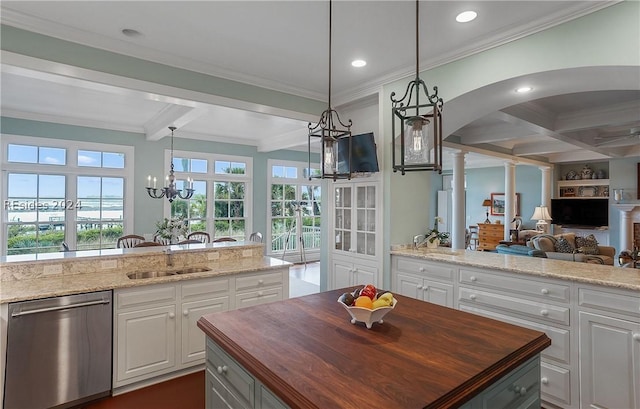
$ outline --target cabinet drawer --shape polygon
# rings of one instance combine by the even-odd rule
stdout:
[[[255,379],[239,365],[224,351],[208,338],[207,340],[207,366],[211,371],[213,376],[219,380],[233,395],[237,394],[239,398],[244,401],[247,406],[254,407],[255,387]]]
[[[640,296],[629,296],[622,294],[606,292],[602,290],[592,290],[583,288],[579,288],[579,305],[582,307],[589,307],[607,310],[626,314],[630,314],[637,317],[640,312]]]
[[[551,402],[558,404],[571,405],[571,391],[570,372],[569,370],[542,362],[541,367],[541,392],[544,399],[551,399]]]
[[[505,276],[493,274],[489,274],[479,271],[460,269],[460,282],[468,285],[489,287],[508,292],[516,292],[527,295],[539,297],[539,298],[563,302],[569,302],[570,296],[570,287],[565,285],[537,281],[530,279],[525,279],[509,276]]]
[[[570,331],[553,327],[530,321],[521,319],[480,308],[476,308],[465,304],[460,304],[458,308],[462,311],[473,313],[508,323],[543,332],[551,339],[551,345],[541,352],[543,357],[555,360],[562,363],[569,364],[571,355]]]
[[[252,291],[244,293],[237,294],[235,300],[235,308],[240,308],[263,304],[275,301],[283,300],[283,287],[277,287],[256,291]]]
[[[459,300],[470,303],[472,305],[482,305],[495,307],[545,321],[569,325],[569,308],[555,306],[493,293],[481,291],[474,289],[461,287],[459,291]]]
[[[408,258],[399,258],[397,260],[397,270],[401,272],[424,275],[430,278],[437,278],[449,281],[453,281],[454,269],[449,266],[436,264]]]
[[[484,408],[491,409],[531,407],[531,400],[535,400],[540,390],[540,360],[537,358],[526,364],[514,373],[503,380],[490,390],[483,399],[482,406]],[[537,407],[540,407],[539,402]]]
[[[244,291],[257,289],[265,287],[276,286],[283,286],[283,274],[281,270],[277,272],[251,275],[252,276],[240,276],[236,277],[236,291]]]
[[[235,393],[227,388],[214,373],[216,370],[209,365],[206,369],[206,381],[207,389],[205,393],[206,398],[205,407],[208,409],[242,409],[249,408],[242,400],[237,397]]]
[[[218,293],[226,293],[230,291],[229,278],[222,278],[218,279],[209,279],[192,281],[181,285],[181,295],[183,301],[190,301],[196,298],[201,298],[205,295],[208,299],[211,296],[218,296]]]
[[[137,306],[160,303],[171,303],[176,301],[176,287],[171,283],[170,285],[145,286],[134,289],[116,290],[116,308],[119,309]]]

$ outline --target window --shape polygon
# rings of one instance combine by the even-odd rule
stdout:
[[[70,248],[79,250],[90,249],[113,248],[117,239],[125,230],[125,215],[133,213],[133,186],[126,181],[131,179],[133,164],[133,147],[8,135],[3,135],[1,162],[7,188],[6,196],[2,197],[4,214],[2,221],[2,255],[29,254],[59,251],[64,241]]]
[[[188,178],[193,181],[192,186],[195,190],[193,197],[187,200],[180,199],[174,200],[170,207],[171,217],[180,217],[186,219],[189,226],[189,231],[205,231],[210,233],[212,240],[222,237],[232,237],[238,240],[244,240],[250,233],[250,190],[252,158],[236,157],[229,157],[225,155],[204,155],[197,157],[192,153],[180,152],[173,161],[177,187],[183,188]]]
[[[319,180],[308,181],[307,164],[292,162],[283,162],[269,161],[270,175],[270,211],[268,215],[271,241],[271,252],[303,257],[310,251],[320,251],[321,206],[321,188]],[[312,174],[316,171],[312,169]]]

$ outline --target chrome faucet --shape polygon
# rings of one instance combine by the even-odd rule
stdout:
[[[421,234],[413,237],[413,241],[414,249],[416,249],[424,242],[425,238],[426,237],[422,234]]]
[[[169,248],[168,247],[165,251],[166,256],[167,254],[166,263],[167,267],[172,267],[173,265],[173,251]]]

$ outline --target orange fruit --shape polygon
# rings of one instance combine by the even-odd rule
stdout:
[[[367,296],[361,296],[357,298],[355,302],[355,306],[370,309],[372,309],[373,305],[372,299]]]

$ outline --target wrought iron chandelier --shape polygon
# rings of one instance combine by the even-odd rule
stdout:
[[[329,80],[328,107],[321,115],[320,119],[316,125],[309,123],[308,126],[309,132],[308,136],[309,164],[308,172],[310,180],[314,178],[331,179],[335,180],[340,179],[351,179],[351,157],[352,147],[351,130],[352,122],[350,119],[346,125],[341,121],[338,113],[331,106],[331,90],[332,33],[332,1],[329,1]],[[312,175],[311,170],[311,142],[314,137],[320,138],[321,144],[321,150],[320,175]]]
[[[438,89],[435,85],[431,95],[425,83],[419,76],[419,0],[416,0],[416,77],[408,85],[404,95],[401,99],[395,99],[395,91],[390,96],[392,103],[392,133],[393,137],[392,150],[393,172],[401,171],[402,175],[410,171],[435,171],[442,172],[442,116],[443,100],[438,95]],[[426,101],[421,103],[420,98],[421,90],[426,96]],[[396,138],[396,127],[400,127],[399,142]]]
[[[177,189],[174,172],[173,156],[174,136],[174,132],[177,128],[173,126],[170,126],[171,134],[170,172],[166,178],[167,185],[161,189],[156,189],[157,180],[154,176],[153,181],[153,186],[151,186],[152,181],[150,175],[148,178],[146,190],[150,197],[155,199],[159,199],[166,197],[170,203],[177,198],[186,200],[191,198],[196,190],[192,188],[193,183],[188,177],[183,195],[183,190]]]

